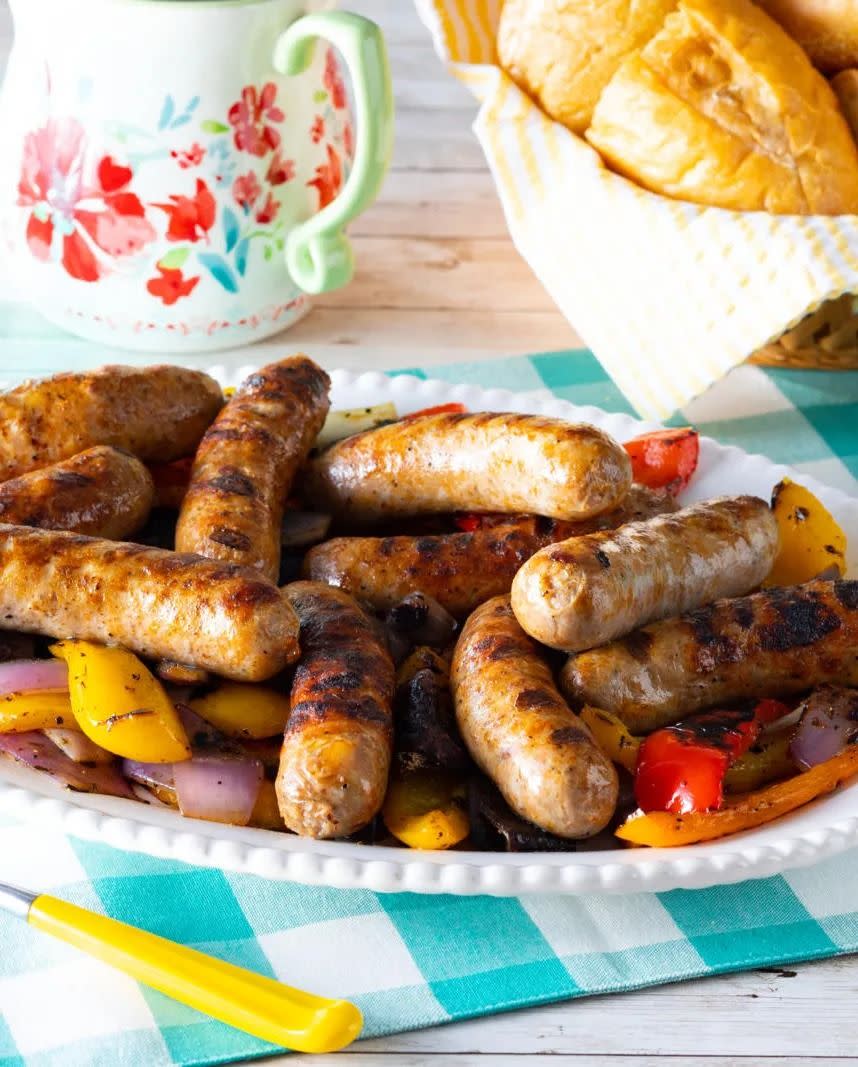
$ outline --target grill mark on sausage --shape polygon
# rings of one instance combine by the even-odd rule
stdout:
[[[848,610],[858,610],[858,580],[840,580],[833,583],[833,588],[835,596],[841,605]]]
[[[208,535],[208,539],[216,543],[235,550],[245,551],[249,549],[251,545],[250,538],[241,532],[228,527],[218,526],[213,529]]]
[[[758,647],[766,651],[785,652],[797,647],[805,647],[813,644],[840,628],[842,622],[836,612],[822,602],[816,595],[809,593],[799,597],[795,592],[787,593],[783,590],[773,590],[771,600],[772,610],[776,617],[775,621],[759,625]]]
[[[293,705],[284,734],[290,734],[309,724],[328,720],[335,717],[368,724],[378,724],[387,730],[391,729],[390,716],[372,697],[361,700],[344,700],[329,696],[316,699],[307,699]]]
[[[630,633],[623,638],[618,643],[623,645],[631,657],[639,662],[646,662],[649,658],[653,643],[653,636],[645,629],[640,629]]]
[[[610,559],[604,551],[599,548],[594,553],[595,558],[603,569],[610,569],[611,565]]]
[[[588,742],[592,739],[581,727],[574,725],[570,725],[553,730],[550,736],[550,742],[557,745],[572,744],[579,744],[583,742]]]
[[[281,595],[276,587],[261,580],[255,580],[247,583],[229,594],[228,599],[228,605],[242,611],[252,610],[258,607],[275,602]],[[232,572],[232,576],[245,575],[249,573],[243,568],[236,566]]]
[[[255,441],[267,448],[276,449],[280,448],[280,442],[278,437],[266,428],[260,426],[244,425],[240,428],[234,428],[226,426],[219,426],[216,422],[205,433],[204,444],[208,446],[214,441],[222,442]]]
[[[58,470],[51,473],[50,478],[53,483],[62,488],[82,488],[90,486],[94,481],[91,477],[72,471],[66,470],[64,471]]]
[[[501,635],[492,635],[480,639],[473,646],[473,651],[490,662],[496,662],[513,658],[521,654],[522,649],[520,643],[509,637]]]
[[[256,488],[253,480],[242,472],[234,468],[226,468],[223,473],[202,484],[201,488],[210,489],[220,493],[251,497],[256,496]]]
[[[517,696],[515,702],[515,707],[522,710],[526,710],[535,708],[552,707],[556,706],[557,702],[557,698],[543,688],[523,689]]]

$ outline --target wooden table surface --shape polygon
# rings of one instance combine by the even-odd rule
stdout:
[[[365,368],[451,362],[573,347],[581,343],[513,249],[479,146],[469,129],[476,108],[469,94],[444,72],[409,0],[351,0],[350,8],[378,20],[388,36],[397,103],[397,140],[393,166],[381,200],[352,227],[360,268],[350,288],[324,298],[311,316],[289,333],[289,345],[302,346],[338,365]],[[517,1067],[551,1063],[552,1067],[661,1067],[703,1063],[708,1067],[858,1064],[854,1016],[858,987],[858,962],[844,959],[691,982],[635,993],[587,999],[358,1044],[335,1061],[360,1067]],[[292,1056],[275,1061],[291,1067],[326,1067],[335,1058]],[[0,68],[11,36],[5,0],[0,0]]]

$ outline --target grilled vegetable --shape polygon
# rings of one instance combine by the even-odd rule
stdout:
[[[472,843],[475,848],[486,851],[527,852],[574,852],[581,842],[558,837],[521,818],[512,811],[491,781],[480,775],[475,775],[469,782],[468,793]]]
[[[675,429],[668,429],[647,433],[626,442],[624,446],[631,459],[634,481],[653,489],[666,489],[673,495],[677,495],[686,488],[697,467],[699,459],[699,434],[690,427]]]
[[[289,718],[290,706],[288,695],[260,685],[246,685],[238,683],[222,683],[214,690],[190,702],[190,706],[200,717],[213,725],[226,736],[232,738],[257,740],[281,735]]]
[[[730,834],[752,829],[770,822],[837,788],[840,783],[858,774],[858,745],[852,745],[837,756],[789,779],[731,799],[719,811],[675,815],[664,811],[632,815],[616,832],[617,837],[632,844],[653,847],[676,847],[720,838]]]
[[[465,787],[460,780],[441,771],[423,768],[394,776],[390,782],[382,810],[382,816],[387,829],[400,841],[412,848],[425,849],[446,849],[458,844],[469,835],[469,821],[465,806]]]
[[[356,434],[377,428],[399,420],[394,403],[386,402],[375,406],[330,412],[321,431],[316,440],[316,447],[323,450],[336,442]]]
[[[813,767],[838,754],[842,749],[858,740],[858,689],[854,689],[825,686],[814,691],[801,706],[801,718],[790,743],[790,753],[795,763],[803,770]]]
[[[772,508],[780,532],[780,549],[772,569],[764,584],[768,586],[784,586],[801,584],[823,574],[839,577],[845,573],[846,535],[824,505],[806,488],[786,478],[773,489]]]

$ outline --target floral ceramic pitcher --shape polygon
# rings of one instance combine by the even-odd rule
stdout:
[[[343,227],[372,201],[384,177],[392,142],[392,100],[385,48],[378,26],[356,15],[318,10],[333,5],[301,0],[12,0],[16,37],[0,107],[0,205],[4,255],[26,297],[49,319],[90,339],[149,351],[194,351],[232,346],[273,334],[299,319],[309,308],[309,296],[347,283],[354,265]]]

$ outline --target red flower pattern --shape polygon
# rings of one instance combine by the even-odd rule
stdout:
[[[249,212],[258,199],[262,189],[256,174],[251,170],[244,175],[237,177],[233,185],[233,197],[238,205]]]
[[[346,122],[343,129],[343,147],[346,155],[350,160],[354,158],[355,151],[354,134],[353,127],[350,122]]]
[[[195,288],[200,280],[199,276],[185,278],[181,269],[166,268],[160,265],[156,266],[161,276],[148,280],[146,286],[149,293],[159,298],[167,306],[172,306],[180,299],[189,295]]]
[[[188,169],[192,167],[199,166],[202,162],[206,154],[205,150],[202,146],[195,142],[189,150],[171,150],[170,156],[176,160],[182,169]]]
[[[266,174],[266,179],[270,185],[277,186],[285,183],[295,178],[295,161],[290,159],[284,160],[279,149],[275,151]]]
[[[310,133],[311,139],[314,144],[320,143],[325,134],[325,125],[324,118],[317,114],[311,126]]]
[[[307,182],[308,186],[316,188],[318,195],[320,210],[333,201],[342,187],[343,179],[341,160],[339,155],[333,145],[327,144],[327,151],[328,163],[317,166],[314,178]]]
[[[279,131],[271,124],[284,121],[285,113],[275,104],[278,87],[272,82],[267,82],[259,93],[255,86],[246,86],[242,91],[240,100],[233,104],[228,113],[229,123],[235,128],[234,139],[237,148],[261,158],[279,147],[281,139]]]
[[[112,259],[135,254],[157,236],[139,199],[129,188],[134,173],[130,168],[119,165],[109,156],[102,157],[90,179],[86,173],[86,141],[83,127],[76,119],[50,119],[43,128],[26,135],[18,191],[18,205],[32,208],[26,231],[27,244],[34,256],[45,263],[58,258],[71,278],[94,283],[108,271]]]
[[[216,212],[216,201],[204,180],[198,178],[196,182],[196,193],[194,197],[175,195],[169,197],[170,203],[153,205],[168,213],[169,221],[166,237],[172,241],[182,241],[187,240],[193,242],[206,238],[214,223]]]
[[[345,84],[336,54],[330,47],[327,52],[324,75],[324,84],[330,95],[333,107],[338,110],[347,107],[347,97]]]
[[[256,217],[256,222],[261,225],[265,225],[274,221],[278,213],[280,205],[278,201],[274,198],[273,193],[269,192],[266,200],[262,207],[257,210]]]

